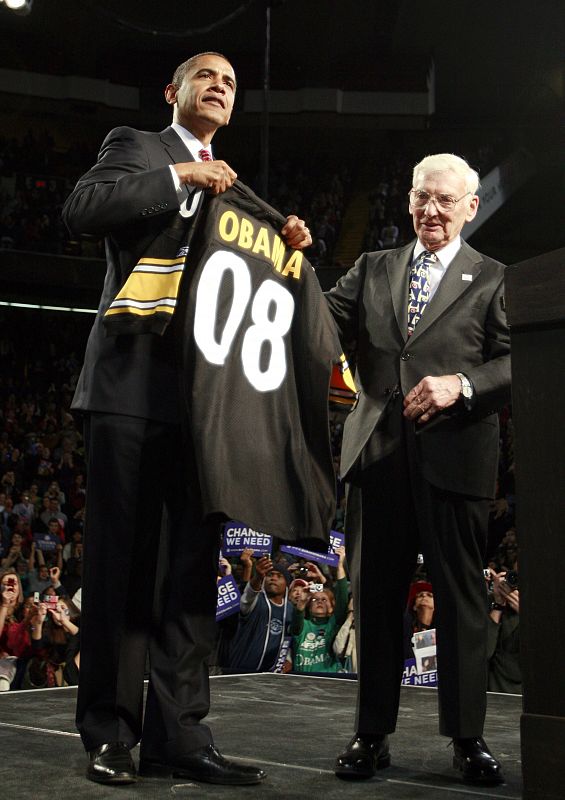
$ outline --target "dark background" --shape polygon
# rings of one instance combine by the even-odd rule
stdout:
[[[436,113],[428,118],[399,118],[321,113],[270,116],[270,167],[283,154],[331,171],[345,158],[362,172],[392,153],[404,153],[411,164],[427,153],[448,150],[471,158],[484,145],[491,146],[500,161],[517,147],[526,147],[537,163],[537,174],[470,240],[472,245],[510,264],[563,245],[563,191],[565,187],[563,149],[565,5],[558,0],[518,1],[495,0],[430,0],[420,3],[409,0],[349,0],[276,0],[271,3],[270,85],[274,89],[329,87],[352,91],[422,91],[431,63],[435,66]],[[0,135],[23,135],[27,129],[48,128],[58,141],[82,141],[92,164],[103,136],[117,123],[158,130],[171,120],[161,92],[180,61],[201,50],[223,51],[236,68],[239,85],[232,125],[215,138],[216,154],[231,162],[246,181],[257,177],[261,136],[261,115],[242,112],[244,91],[263,87],[266,5],[262,0],[219,0],[206,4],[183,0],[165,2],[92,0],[35,0],[30,16],[17,16],[0,4],[0,67],[21,71],[15,80],[24,80],[27,71],[65,76],[84,76],[140,88],[140,110],[135,112],[71,100],[50,100],[19,93],[0,93]],[[217,21],[235,13],[233,20],[218,26]]]

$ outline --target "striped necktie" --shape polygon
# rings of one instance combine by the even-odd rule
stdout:
[[[438,259],[436,255],[426,250],[421,253],[413,264],[410,272],[409,289],[408,318],[408,336],[411,336],[417,323],[423,314],[430,298],[430,276],[429,269],[431,264],[435,263]]]
[[[211,161],[213,160],[211,154],[208,150],[203,148],[198,153],[199,156],[202,161]]]

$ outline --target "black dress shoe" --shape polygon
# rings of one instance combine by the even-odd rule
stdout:
[[[104,744],[89,752],[89,762],[86,775],[91,781],[106,784],[125,784],[137,781],[135,766],[128,747],[124,742],[113,742]]]
[[[453,744],[454,750],[453,767],[461,772],[464,782],[473,784],[492,785],[504,783],[504,777],[500,762],[492,756],[483,738],[476,738],[453,738]]]
[[[337,758],[334,770],[337,777],[344,779],[367,779],[373,777],[378,770],[389,767],[391,762],[389,750],[388,739],[387,735],[378,735],[368,736],[356,734],[349,743],[345,751]]]
[[[141,756],[139,771],[140,775],[147,777],[167,777],[188,779],[216,784],[233,785],[248,785],[260,783],[267,775],[264,771],[255,767],[241,765],[225,759],[213,745],[209,745],[179,757],[170,762],[161,761],[157,759]]]

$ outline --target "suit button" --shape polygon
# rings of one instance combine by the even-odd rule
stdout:
[[[148,210],[147,209],[143,209],[140,211],[140,215],[144,216],[148,214]]]
[[[400,393],[400,389],[397,387],[396,387],[393,392],[392,395],[392,399],[395,400],[399,397]]]
[[[401,360],[405,361],[409,360],[412,356],[407,352],[406,352],[401,355]]]

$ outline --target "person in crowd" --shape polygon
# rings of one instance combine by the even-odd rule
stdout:
[[[347,613],[348,597],[348,583],[344,565],[345,559],[345,547],[335,549],[339,556],[337,571],[337,579],[333,590],[324,587],[321,591],[312,591],[303,588],[302,595],[294,604],[295,611],[291,629],[293,637],[293,671],[300,673],[332,673],[342,671],[342,667],[334,651],[333,644],[338,631],[345,621]]]
[[[357,673],[357,660],[354,613],[353,598],[349,597],[347,612],[347,617],[337,633],[333,645],[334,652],[343,666],[344,672],[355,674]]]
[[[210,729],[202,721],[209,709],[207,658],[215,643],[216,580],[221,518],[201,516],[197,470],[182,435],[177,357],[180,331],[173,321],[164,334],[106,336],[103,319],[112,301],[150,244],[180,216],[191,226],[199,208],[203,190],[217,196],[233,185],[237,175],[228,163],[212,158],[211,142],[217,129],[229,123],[237,84],[233,67],[223,55],[208,52],[194,56],[178,67],[164,94],[173,112],[173,124],[161,133],[146,133],[123,126],[112,131],[103,143],[98,163],[82,177],[64,205],[63,217],[71,233],[105,236],[108,270],[101,305],[87,347],[84,366],[72,407],[86,413],[85,432],[88,477],[82,594],[81,667],[76,721],[89,757],[87,778],[110,785],[136,781],[136,768],[129,751],[141,740],[140,773],[228,784],[258,783],[264,778],[263,770],[227,761],[213,745]],[[167,510],[161,542],[167,541],[166,586],[162,625],[152,624],[152,602],[163,509]],[[304,222],[291,215],[280,233],[289,247],[304,248],[312,242]],[[148,646],[151,653],[151,677],[144,717],[142,713],[144,671]],[[103,574],[106,588],[102,599],[98,587]]]
[[[62,512],[60,508],[60,503],[58,497],[54,495],[47,495],[48,499],[47,505],[40,515],[40,519],[47,528],[53,519],[58,520],[63,530],[65,529],[68,523],[68,516]]]
[[[83,537],[82,530],[77,529],[72,532],[69,542],[68,540],[63,548],[62,553],[63,562],[66,563],[71,557],[76,556],[76,545],[82,545],[82,541]]]
[[[490,570],[491,599],[489,610],[488,637],[488,691],[522,694],[522,679],[520,658],[519,616],[520,608],[517,561],[512,570],[497,572]]]
[[[29,605],[21,618],[20,613],[24,605],[23,591],[17,573],[11,568],[0,572],[0,691],[9,691],[17,673],[18,661],[29,658],[32,652],[30,634],[30,626]]]
[[[56,565],[52,566],[46,565],[43,552],[32,543],[31,552],[29,560],[28,585],[28,591],[32,593],[38,592],[41,594],[51,587],[55,590],[57,594],[67,594],[60,581],[63,566],[62,559],[62,547],[59,543],[56,548]],[[34,566],[37,561],[37,567]]]
[[[25,544],[23,535],[19,531],[14,531],[11,536],[10,541],[9,548],[5,557],[1,561],[1,565],[2,569],[6,569],[10,567],[16,567],[19,561],[26,561],[26,555],[27,549]]]
[[[79,615],[69,598],[44,593],[39,604],[35,607],[30,622],[33,655],[27,666],[27,686],[35,688],[47,688],[62,686],[65,681],[69,686],[78,684],[79,650]]]
[[[239,626],[230,647],[229,667],[232,672],[252,672],[271,671],[275,666],[285,638],[289,633],[292,617],[292,606],[288,599],[288,586],[291,581],[290,573],[280,564],[274,565],[269,556],[263,556],[255,562],[255,574],[247,584],[241,596]]]
[[[405,640],[404,655],[405,659],[413,657],[412,636],[416,633],[432,629],[434,626],[434,598],[432,585],[428,581],[417,580],[411,584],[408,598],[407,607],[404,620]]]
[[[34,504],[31,500],[29,490],[24,490],[20,496],[19,502],[14,505],[13,511],[19,518],[24,520],[29,529],[35,516],[35,508]]]
[[[345,423],[340,472],[348,483],[347,519],[348,561],[353,586],[358,654],[358,708],[355,734],[335,764],[337,777],[366,779],[390,764],[388,736],[396,728],[403,661],[403,615],[417,554],[422,552],[434,591],[438,651],[440,732],[453,740],[453,764],[467,783],[502,783],[502,767],[482,739],[486,705],[486,644],[485,589],[482,569],[490,502],[494,492],[498,454],[498,419],[495,412],[510,399],[510,344],[504,304],[504,266],[471,248],[460,237],[464,225],[475,217],[478,207],[478,176],[464,160],[450,153],[428,156],[415,166],[408,202],[417,241],[395,250],[363,254],[327,297],[348,359],[354,356],[360,401]]]

